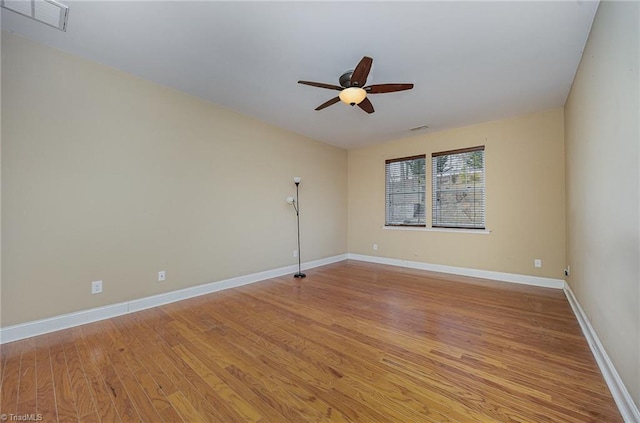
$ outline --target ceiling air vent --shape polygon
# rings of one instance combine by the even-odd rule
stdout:
[[[429,126],[427,125],[420,125],[422,126],[415,127],[410,129],[410,131],[416,131],[425,130],[429,128]]]
[[[52,0],[0,0],[0,6],[6,9],[30,18],[63,31],[66,31],[67,22],[69,7]]]

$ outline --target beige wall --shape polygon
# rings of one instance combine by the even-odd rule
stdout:
[[[567,254],[572,272],[568,281],[634,400],[640,406],[640,274],[639,197],[640,189],[639,170],[640,164],[639,149],[640,139],[639,74],[640,70],[639,39],[640,5],[636,2],[605,2],[600,4],[583,57],[565,108],[567,160],[566,164],[567,190]]]
[[[350,253],[370,255],[436,264],[562,279],[565,262],[565,240],[563,111],[558,109],[510,119],[461,128],[444,132],[422,135],[349,151],[348,156],[348,187],[349,193],[348,216],[348,248]],[[383,229],[385,214],[385,160],[420,154],[427,154],[427,175],[431,174],[431,153],[441,151],[485,144],[486,182],[486,225],[491,234],[476,234],[441,232],[405,231]],[[427,223],[431,221],[431,189],[428,183],[427,194]],[[534,268],[535,258],[543,259],[542,268]],[[373,251],[372,243],[378,243],[379,251]]]
[[[291,253],[296,249],[295,213],[284,199],[295,192],[292,176],[302,176],[301,193],[302,258],[307,261],[346,253],[347,152],[279,129],[189,96],[3,32],[2,43],[2,324],[6,326],[298,263]],[[90,295],[90,281],[103,279],[104,293]],[[167,271],[167,282],[156,282],[158,270]]]

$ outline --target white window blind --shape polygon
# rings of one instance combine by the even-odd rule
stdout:
[[[441,152],[432,154],[432,227],[452,228],[485,229],[485,185],[484,146]]]
[[[386,191],[385,226],[426,226],[425,211],[426,155],[415,156],[388,160],[385,163],[386,171]]]

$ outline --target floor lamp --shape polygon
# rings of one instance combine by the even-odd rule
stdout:
[[[296,212],[297,220],[297,234],[298,256],[298,273],[294,274],[294,278],[304,278],[307,276],[301,272],[301,262],[300,239],[300,234],[299,201],[299,185],[301,181],[301,177],[294,177],[294,182],[296,186],[296,197],[291,196],[287,197],[287,202],[293,206]]]

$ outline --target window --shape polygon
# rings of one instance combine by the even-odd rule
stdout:
[[[465,149],[441,152],[432,154],[432,227],[453,228],[485,229],[485,180],[484,157],[484,145]]]
[[[386,160],[386,211],[385,226],[426,226],[425,211],[425,198],[426,172],[425,167],[426,155],[416,156],[396,159]]]

